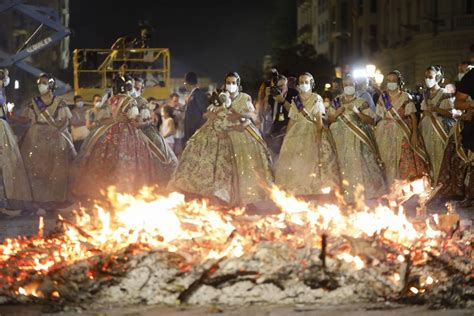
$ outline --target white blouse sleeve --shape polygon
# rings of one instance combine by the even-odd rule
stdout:
[[[440,108],[446,110],[450,110],[454,108],[454,104],[452,99],[450,98],[446,98],[442,100],[440,104]]]
[[[134,105],[135,106],[133,106],[128,110],[127,115],[128,118],[134,120],[132,119],[136,119],[139,114],[139,112],[138,107]]]
[[[315,115],[318,113],[320,113],[322,117],[323,116],[325,115],[326,111],[323,100],[321,96],[317,95],[316,97],[317,97],[315,104],[313,108],[313,115]]]

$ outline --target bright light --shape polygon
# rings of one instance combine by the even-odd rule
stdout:
[[[330,83],[326,83],[324,87],[325,87],[325,90],[329,90],[331,88],[331,84]]]
[[[12,112],[14,107],[15,107],[15,104],[11,102],[9,102],[5,105],[7,106],[7,110],[10,114]]]
[[[375,80],[378,85],[379,85],[383,82],[384,78],[384,75],[379,71],[378,70],[375,74]]]
[[[20,84],[19,80],[15,80],[14,83],[14,89],[17,90],[19,89],[20,85]]]
[[[366,65],[366,72],[367,76],[371,78],[375,77],[376,70],[376,66],[374,65],[368,64],[370,65]]]
[[[358,68],[360,69],[354,69],[353,74],[354,78],[365,78],[367,77],[367,73],[366,69]]]

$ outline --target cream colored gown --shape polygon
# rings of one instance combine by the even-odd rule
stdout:
[[[276,167],[275,178],[276,185],[285,190],[297,195],[318,195],[323,193],[322,189],[329,187],[333,190],[340,190],[340,176],[335,146],[331,133],[327,128],[323,127],[322,131],[318,132],[314,121],[317,115],[324,116],[325,110],[322,98],[318,94],[312,93],[307,98],[302,97],[304,108],[308,116],[297,110],[296,105],[292,103],[289,113],[290,119],[295,123],[287,132],[284,139],[278,162]],[[317,144],[317,137],[320,132],[321,143]]]
[[[352,130],[345,125],[340,116],[336,121],[330,125],[330,129],[336,144],[337,153],[343,186],[344,196],[347,202],[354,202],[354,194],[358,184],[362,185],[365,189],[365,199],[371,199],[379,197],[387,192],[387,188],[385,180],[383,168],[377,152],[375,152],[359,138],[358,138]],[[352,111],[354,104],[359,108],[363,107],[365,100],[358,98],[350,102],[346,102],[342,97],[342,106],[346,109],[344,113],[345,117],[353,124],[362,130],[368,137],[371,142],[375,144],[375,137],[371,126],[361,121],[359,117]],[[375,118],[376,114],[370,109],[366,107],[362,112],[370,117]],[[335,115],[336,109],[331,106],[329,110],[330,115]]]
[[[190,138],[183,153],[169,185],[171,189],[200,195],[205,197],[216,198],[232,206],[241,206],[267,199],[267,189],[271,186],[273,178],[269,153],[264,142],[255,126],[251,123],[242,131],[237,131],[232,128],[242,122],[231,122],[227,118],[231,110],[221,106],[217,107],[211,105],[207,110],[218,113],[217,119],[209,120]],[[255,115],[255,110],[248,95],[240,92],[232,102],[231,109],[242,114]]]
[[[435,127],[435,123],[443,130],[446,135],[449,135],[454,122],[454,120],[442,116],[437,113],[433,113],[423,112],[423,115],[419,125],[419,129],[422,136],[431,165],[431,177],[433,181],[433,185],[437,183],[441,165],[447,143],[447,139],[442,136]],[[427,98],[425,97],[421,105],[421,110],[424,111],[428,105],[432,107],[438,107],[447,110],[451,110],[454,105],[452,100],[444,88],[440,88],[434,95]],[[436,121],[434,124],[432,119],[430,116]]]

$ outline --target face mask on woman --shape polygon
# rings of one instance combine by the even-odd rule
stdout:
[[[393,91],[397,90],[398,88],[398,83],[392,82],[388,82],[387,85],[388,90]]]
[[[299,84],[299,90],[302,92],[307,92],[311,91],[311,85],[308,83],[302,83],[304,84]]]
[[[437,84],[437,83],[436,79],[434,79],[426,78],[425,81],[426,86],[431,89],[433,87]]]
[[[49,86],[46,84],[38,84],[38,90],[41,95],[46,94],[49,90]]]
[[[226,84],[226,90],[231,93],[234,93],[238,91],[238,86],[236,84],[232,83],[230,84]]]
[[[95,108],[99,108],[101,106],[101,102],[99,101],[94,103]]]
[[[350,96],[355,94],[355,87],[353,86],[345,86],[344,88],[344,92],[345,94]]]

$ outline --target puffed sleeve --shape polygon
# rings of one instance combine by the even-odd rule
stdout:
[[[409,101],[405,106],[405,115],[408,116],[417,112],[416,107],[414,103],[408,95],[408,99]]]
[[[34,106],[33,101],[32,102],[24,108],[22,112],[21,116],[25,117],[33,121],[36,119],[36,118],[33,106]]]
[[[139,111],[137,106],[135,105],[133,105],[128,109],[127,113],[127,117],[130,119],[136,119],[139,114]]]
[[[69,120],[72,118],[72,114],[68,106],[64,103],[65,104],[61,104],[58,112],[58,116],[59,120],[64,121]]]
[[[323,116],[324,115],[326,111],[322,97],[318,95],[316,95],[316,101],[313,110],[313,115],[315,115],[318,113],[319,113]]]
[[[440,108],[446,110],[450,110],[454,108],[454,103],[452,99],[453,98],[444,98],[441,102],[440,104]]]
[[[427,109],[427,106],[426,101],[424,98],[421,104],[421,110],[423,110],[423,111]]]

